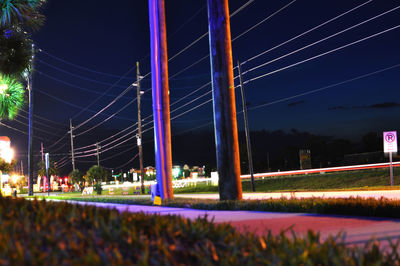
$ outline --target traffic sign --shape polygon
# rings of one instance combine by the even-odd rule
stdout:
[[[395,131],[386,131],[388,132],[383,132],[384,150],[385,153],[395,153],[398,151],[397,140],[397,132]]]

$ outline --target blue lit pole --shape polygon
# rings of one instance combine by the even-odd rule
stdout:
[[[209,39],[210,53],[211,75],[213,95],[214,123],[217,158],[217,163],[219,179],[219,190],[220,200],[233,200],[242,199],[242,187],[240,177],[240,164],[237,127],[234,83],[230,25],[228,0],[208,0]]]
[[[156,170],[157,183],[160,199],[173,199],[172,178],[172,165],[171,142],[170,110],[169,103],[168,63],[166,34],[165,9],[164,0],[149,0],[150,39],[151,51],[152,90],[153,104],[154,129]]]

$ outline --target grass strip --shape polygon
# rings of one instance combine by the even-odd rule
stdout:
[[[392,244],[390,251],[381,252],[378,241],[369,241],[365,247],[347,247],[343,241],[342,235],[331,237],[323,241],[318,234],[311,231],[304,237],[300,238],[295,236],[289,238],[282,232],[278,237],[269,233],[264,236],[257,236],[251,233],[241,234],[229,224],[215,224],[204,218],[199,218],[193,221],[176,216],[147,215],[142,213],[120,213],[116,210],[56,202],[49,202],[36,200],[14,199],[9,197],[0,199],[0,263],[6,265],[167,265],[327,265],[394,265],[399,259],[398,248],[399,244]]]

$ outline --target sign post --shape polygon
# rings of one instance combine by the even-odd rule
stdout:
[[[397,142],[397,132],[395,131],[386,131],[388,132],[383,132],[384,151],[385,153],[389,153],[390,167],[390,174],[391,186],[393,186],[393,174],[392,157],[392,153],[397,153],[398,149]]]
[[[45,156],[45,161],[46,173],[48,189],[48,196],[50,196],[50,184],[49,169],[49,153],[46,153]]]

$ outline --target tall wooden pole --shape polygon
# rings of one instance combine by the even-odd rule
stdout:
[[[33,166],[34,162],[33,157],[33,120],[34,94],[32,80],[34,64],[34,46],[32,43],[32,52],[31,67],[29,75],[27,79],[28,91],[29,97],[28,95],[29,107],[29,113],[28,117],[29,119],[28,136],[29,134],[28,141],[28,195],[31,196],[33,195],[33,181],[34,175]]]
[[[172,165],[171,142],[170,110],[169,103],[168,63],[165,15],[165,9],[164,0],[149,0],[150,39],[151,51],[152,90],[153,94],[153,106],[155,150],[157,184],[159,196],[163,199],[173,199],[172,178]]]
[[[213,94],[214,122],[217,157],[217,163],[219,178],[219,188],[220,200],[233,200],[242,199],[242,187],[240,177],[240,164],[237,127],[234,83],[230,25],[228,0],[208,0],[209,41],[210,52],[211,75]]]
[[[98,142],[96,144],[97,160],[97,166],[100,166],[100,162],[99,151],[99,147],[100,149]]]
[[[141,191],[143,195],[145,193],[144,180],[143,156],[142,141],[142,135],[141,106],[141,101],[140,80],[140,75],[139,62],[137,62],[137,96],[138,116],[138,138],[137,142],[139,151],[139,157],[141,181]]]
[[[74,144],[73,137],[74,139],[73,131],[74,127],[72,125],[72,119],[70,119],[70,136],[71,148],[71,152],[72,166],[74,171],[75,169],[75,165],[74,148]]]
[[[239,61],[238,60],[237,65],[239,74],[239,78],[241,91],[242,103],[244,119],[245,131],[246,140],[247,148],[248,161],[249,165],[249,170],[251,178],[251,181],[252,191],[255,192],[254,171],[252,157],[252,151],[251,146],[250,133],[248,125],[248,120],[247,109],[246,98],[244,90],[243,82],[242,78],[241,65]]]

